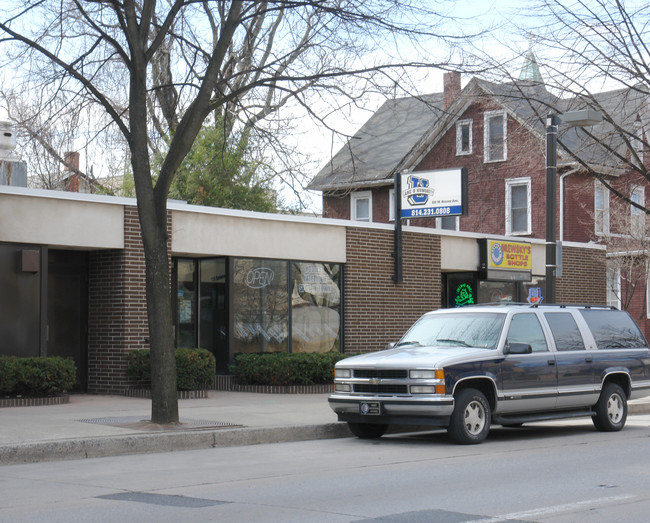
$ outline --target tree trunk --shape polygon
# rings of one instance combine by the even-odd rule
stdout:
[[[152,405],[151,422],[161,424],[175,423],[179,422],[177,392],[175,350],[173,337],[170,280],[166,227],[166,221],[162,225],[158,221],[155,227],[155,237],[152,242],[143,240],[146,260],[146,290],[151,362],[151,391]]]

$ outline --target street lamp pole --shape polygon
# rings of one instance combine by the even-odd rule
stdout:
[[[556,303],[556,297],[557,251],[556,234],[556,219],[557,209],[556,202],[557,172],[557,142],[558,118],[557,114],[548,114],[546,122],[546,274],[546,295],[544,301],[548,303]]]
[[[544,301],[548,303],[555,303],[557,299],[556,295],[557,259],[556,222],[557,207],[556,200],[557,176],[557,140],[558,126],[560,122],[569,126],[580,127],[592,126],[603,121],[603,114],[591,109],[585,109],[565,113],[560,115],[552,113],[548,114],[546,121],[546,255],[546,291]]]

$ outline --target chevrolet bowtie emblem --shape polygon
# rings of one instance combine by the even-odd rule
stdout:
[[[371,378],[369,382],[373,385],[377,385],[381,383],[381,379],[379,378]]]

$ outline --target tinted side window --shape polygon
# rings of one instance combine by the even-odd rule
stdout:
[[[507,339],[507,343],[514,343],[512,342],[525,343],[531,345],[533,352],[549,351],[544,334],[536,314],[532,313],[526,313],[524,314],[517,314],[512,317]]]
[[[635,348],[646,348],[648,345],[643,335],[638,327],[627,312],[610,310],[594,310],[586,309],[580,311],[592,332],[596,342],[598,349]]]
[[[570,313],[545,313],[544,315],[551,329],[555,345],[558,351],[564,351],[585,350],[585,345],[578,327],[573,317]]]

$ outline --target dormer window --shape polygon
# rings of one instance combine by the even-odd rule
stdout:
[[[456,127],[456,155],[467,155],[472,153],[473,146],[472,133],[472,120],[462,120],[457,122]]]
[[[484,114],[484,162],[490,162],[505,161],[507,158],[507,119],[505,111],[491,111]]]

